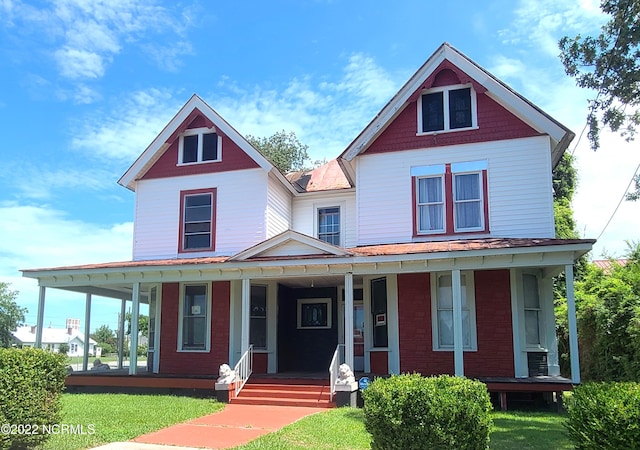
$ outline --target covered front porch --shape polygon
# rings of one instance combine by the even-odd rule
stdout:
[[[564,271],[567,280],[568,314],[571,349],[571,383],[580,383],[573,287],[573,261],[591,248],[592,241],[501,239],[418,243],[341,249],[295,233],[283,234],[231,257],[198,258],[112,263],[24,271],[24,275],[38,280],[40,288],[37,329],[42,329],[47,288],[53,288],[85,293],[85,318],[89,317],[92,294],[132,302],[131,363],[126,376],[137,375],[137,319],[141,302],[149,304],[149,369],[154,376],[147,380],[200,377],[205,380],[216,378],[221,363],[235,364],[253,343],[253,372],[277,373],[327,371],[337,345],[345,345],[341,361],[358,371],[380,375],[414,371],[476,377],[530,378],[530,353],[544,354],[547,376],[559,376],[551,289],[553,277]],[[499,369],[482,371],[483,362],[494,361],[492,335],[485,330],[502,326]],[[524,305],[526,276],[536,282],[539,305]],[[525,324],[535,315],[539,321],[539,344],[533,345]],[[506,323],[491,324],[496,291],[501,294],[500,315]],[[440,305],[435,299],[443,296],[450,300]],[[85,331],[89,331],[89,321],[85,319]],[[104,376],[107,381],[116,373]],[[473,295],[473,308],[468,307]]]

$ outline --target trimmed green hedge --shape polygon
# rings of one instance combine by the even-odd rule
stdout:
[[[458,377],[442,376],[425,378],[418,374],[409,374],[376,379],[362,393],[364,401],[365,427],[373,435],[371,448],[375,450],[412,449],[447,449],[474,450],[487,449],[492,425],[490,397],[485,385],[480,382]]]
[[[578,450],[597,449],[640,449],[640,383],[634,382],[595,382],[576,386],[567,405],[568,411],[568,420],[565,424],[570,438]]]
[[[5,427],[0,438],[0,447],[5,448],[29,448],[47,439],[48,435],[42,432],[42,426],[52,425],[60,422],[60,396],[64,388],[64,381],[66,374],[66,356],[35,349],[0,348],[0,425],[7,424],[12,426],[7,435]]]

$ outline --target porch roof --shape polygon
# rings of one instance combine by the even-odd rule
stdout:
[[[111,262],[39,269],[22,270],[24,277],[37,279],[40,286],[49,287],[121,299],[131,299],[133,283],[149,284],[153,283],[240,280],[244,278],[259,279],[303,280],[304,278],[325,279],[337,284],[347,272],[358,276],[380,274],[427,272],[453,270],[482,270],[518,267],[536,267],[544,270],[544,276],[553,276],[563,271],[565,266],[589,251],[595,241],[591,239],[556,239],[493,238],[481,239],[419,242],[398,244],[387,244],[349,248],[342,254],[299,254],[291,256],[266,256],[259,254],[240,260],[230,256],[160,259],[156,260]]]

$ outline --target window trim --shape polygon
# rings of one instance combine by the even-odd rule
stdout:
[[[474,271],[461,271],[461,277],[465,276],[465,281],[466,297],[469,308],[469,326],[470,346],[463,346],[463,352],[476,352],[478,348],[477,343],[476,307],[475,294],[475,290]],[[454,352],[454,346],[440,346],[438,338],[438,318],[437,316],[438,306],[437,302],[438,298],[438,281],[440,276],[452,276],[452,272],[430,272],[431,301],[431,316],[432,338],[432,351],[445,351]]]
[[[202,189],[180,191],[180,212],[179,221],[178,252],[181,253],[189,253],[198,252],[215,251],[217,207],[217,188],[208,188]],[[185,242],[184,230],[185,228],[185,203],[186,197],[196,195],[201,195],[204,194],[211,194],[212,204],[210,234],[210,246],[208,247],[190,249],[184,248]]]
[[[545,319],[542,297],[540,287],[540,278],[538,274],[532,271],[523,270],[520,276],[522,285],[522,305],[524,341],[523,340],[526,351],[547,351],[545,331],[544,323]],[[527,341],[526,314],[527,310],[534,310],[538,312],[538,319],[537,323],[538,329],[538,336],[539,344],[529,344]],[[525,296],[526,295],[524,278],[526,276],[532,276],[536,279],[536,283],[538,298],[538,308],[527,308]]]
[[[434,135],[442,133],[465,131],[478,129],[477,100],[477,94],[471,83],[466,84],[460,84],[438,87],[422,90],[417,101],[417,136],[423,136]],[[456,128],[450,128],[449,103],[449,91],[470,88],[471,112],[471,120],[472,124],[470,127]],[[430,94],[443,91],[443,104],[444,126],[442,130],[427,131],[423,131],[422,103],[424,95]]]
[[[202,127],[200,128],[194,128],[185,130],[179,137],[178,148],[178,157],[177,166],[185,166],[199,164],[222,162],[222,137],[215,128],[210,128]],[[203,160],[203,135],[207,134],[217,134],[217,159],[213,160]],[[198,135],[198,141],[197,160],[192,162],[183,162],[184,152],[184,137]]]
[[[268,350],[269,346],[269,329],[268,325],[269,309],[269,289],[268,285],[264,284],[251,284],[250,289],[254,287],[265,288],[265,312],[264,316],[253,316],[253,309],[251,303],[252,298],[250,298],[250,321],[253,319],[264,319],[265,335],[265,347],[258,347],[253,343],[251,338],[251,334],[249,336],[251,345],[254,345],[254,350],[264,351]],[[251,332],[251,325],[249,331]]]
[[[211,333],[212,311],[212,282],[184,282],[179,285],[180,293],[179,291],[178,321],[177,352],[192,353],[206,353],[210,352],[211,344]],[[184,316],[184,309],[185,291],[187,286],[202,286],[206,286],[207,292],[206,304],[207,308],[205,315],[205,349],[183,349],[183,342]]]
[[[436,165],[410,167],[411,180],[413,227],[413,237],[415,238],[438,235],[444,236],[485,233],[490,233],[489,223],[488,186],[488,164],[486,160],[478,161],[440,164]],[[456,175],[472,174],[470,173],[479,173],[481,201],[481,227],[458,229],[455,221],[455,188],[454,183]],[[418,200],[418,179],[442,176],[444,181],[443,192],[445,212],[444,217],[444,230],[420,230]]]
[[[311,330],[332,329],[332,298],[299,298],[297,301],[297,329],[304,330]],[[315,303],[323,303],[327,305],[327,326],[302,326],[302,304],[313,304]]]
[[[345,235],[346,205],[346,201],[339,201],[337,202],[321,202],[313,204],[313,210],[314,214],[313,221],[313,236],[317,239],[321,240],[319,236],[319,212],[321,209],[334,208],[339,208],[340,227],[339,228],[339,247],[346,247]]]

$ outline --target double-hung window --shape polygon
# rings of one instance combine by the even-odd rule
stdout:
[[[540,347],[542,343],[540,333],[540,324],[541,312],[540,299],[538,287],[537,275],[525,273],[523,277],[524,310],[526,347]]]
[[[452,278],[451,274],[432,274],[432,320],[433,346],[434,350],[454,350],[454,318]],[[476,350],[477,346],[475,319],[475,299],[472,272],[461,273],[460,281],[461,287],[462,338],[463,350]]]
[[[210,321],[210,301],[209,284],[205,283],[203,284],[188,284],[182,285],[180,304],[180,326],[179,343],[178,348],[183,351],[208,351],[209,347]]]
[[[216,189],[202,189],[204,190],[186,191],[182,191],[181,196],[180,238],[179,241],[180,251],[186,252],[193,251],[205,251],[214,249],[214,233],[215,201]]]
[[[475,92],[470,85],[458,85],[432,89],[423,92],[418,102],[418,127],[419,133],[434,133],[442,131],[450,131],[477,128],[476,98]]]
[[[444,185],[444,175],[439,176],[417,177],[417,201],[418,233],[433,233],[445,231],[445,208]]]
[[[255,349],[267,349],[267,286],[259,285],[251,285],[250,310],[250,343],[253,345]]]
[[[178,164],[189,164],[207,162],[214,162],[221,161],[222,141],[221,137],[215,132],[207,128],[198,128],[196,129],[188,129],[179,137],[178,160]]]
[[[336,206],[337,207],[330,207],[318,208],[318,239],[337,246],[340,246],[340,208]]]
[[[413,181],[414,207],[414,235],[443,234],[451,234],[469,232],[488,232],[488,207],[486,199],[487,193],[487,162],[483,161],[411,167],[411,173]]]

